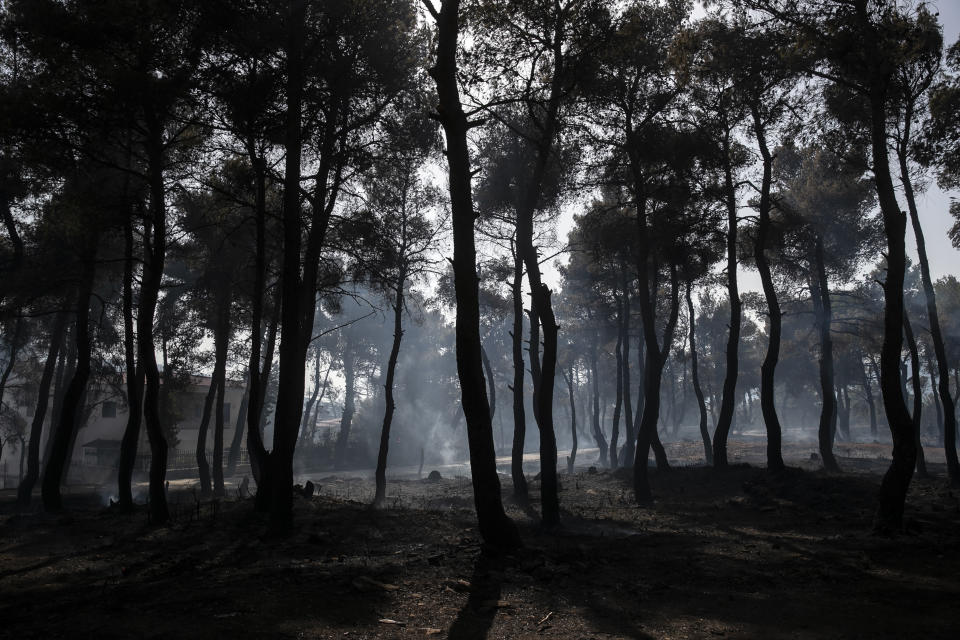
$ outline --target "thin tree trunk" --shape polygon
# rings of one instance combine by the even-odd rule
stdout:
[[[932,401],[936,415],[936,424],[938,436],[938,441],[942,446],[944,442],[944,417],[937,384],[936,374],[932,359],[929,351],[929,347],[925,348],[927,358],[927,367],[930,379],[932,397]]]
[[[752,111],[754,126],[754,131],[763,161],[763,173],[760,198],[758,208],[759,216],[756,240],[754,247],[754,258],[760,277],[768,312],[769,326],[767,351],[761,369],[760,401],[767,435],[767,466],[770,471],[781,472],[785,467],[782,455],[782,428],[777,414],[775,400],[775,372],[779,358],[782,330],[782,313],[766,252],[771,223],[770,218],[771,201],[770,194],[772,175],[773,157],[767,146],[765,128],[758,108],[755,104]]]
[[[218,388],[216,371],[210,382],[204,402],[200,423],[198,429],[197,442],[195,448],[195,458],[197,462],[201,496],[206,497],[212,495],[212,485],[210,473],[210,467],[206,455],[206,445],[208,438],[208,429]],[[219,369],[219,362],[215,367]]]
[[[699,381],[698,360],[696,345],[695,322],[695,315],[691,293],[692,283],[688,280],[686,286],[686,299],[689,317],[689,338],[691,357],[691,377],[698,405],[700,418],[699,427],[704,447],[705,459],[708,465],[713,465],[713,452],[707,422],[707,412],[704,394]]]
[[[133,314],[134,246],[133,218],[128,217],[124,224],[125,245],[122,304],[124,324],[124,351],[126,374],[128,417],[121,442],[118,470],[118,494],[119,506],[122,511],[128,512],[133,510],[132,481],[143,416],[143,395],[144,379],[142,367],[137,364],[136,330]]]
[[[472,201],[470,164],[466,136],[469,126],[459,98],[456,59],[459,30],[459,0],[444,0],[438,13],[429,5],[437,22],[436,64],[429,71],[437,86],[439,104],[437,113],[446,134],[450,197],[452,213],[454,256],[453,263],[456,303],[456,349],[463,410],[467,426],[475,504],[481,536],[489,545],[510,550],[520,545],[519,533],[503,509],[494,451],[492,428],[480,357],[479,308],[474,231],[475,214]]]
[[[528,501],[528,488],[523,469],[523,461],[526,427],[525,411],[523,394],[524,388],[524,362],[522,345],[523,329],[522,285],[523,267],[522,259],[515,245],[511,243],[514,262],[514,271],[511,289],[513,308],[513,328],[511,334],[513,366],[514,373],[512,389],[514,426],[511,461],[511,473],[514,498],[522,502]]]
[[[374,506],[381,506],[385,499],[386,485],[385,476],[392,418],[395,410],[394,387],[395,372],[403,333],[402,320],[402,315],[404,304],[404,287],[406,279],[406,271],[401,267],[395,286],[394,315],[394,330],[393,341],[387,365],[385,388],[385,410],[381,433],[375,477],[375,488]]]
[[[727,288],[730,306],[730,320],[729,333],[726,351],[726,369],[719,415],[713,441],[714,457],[714,465],[718,468],[728,467],[727,452],[727,440],[732,425],[734,414],[739,361],[739,343],[741,328],[742,304],[739,295],[737,276],[737,215],[736,188],[734,184],[730,157],[731,151],[729,131],[723,140],[724,166],[724,190],[728,221],[727,240]]]
[[[40,444],[42,436],[43,423],[46,415],[52,383],[66,328],[67,312],[63,309],[57,313],[50,335],[47,356],[39,383],[37,401],[30,431],[27,460],[27,470],[18,487],[18,507],[25,508],[29,506],[32,498],[32,493],[40,474]]]
[[[899,389],[899,363],[902,344],[903,288],[906,269],[905,235],[906,217],[899,207],[889,168],[886,103],[888,87],[878,78],[870,88],[872,164],[887,243],[887,276],[884,285],[884,336],[881,352],[881,367],[880,386],[893,441],[893,459],[882,481],[875,527],[878,531],[901,530],[906,496],[913,473],[917,454],[912,422]],[[865,9],[859,12],[859,19],[866,22]]]
[[[314,373],[313,377],[314,383],[314,387],[310,397],[307,402],[301,422],[298,441],[301,445],[305,441],[312,414],[313,408],[319,395],[321,384],[326,385],[326,380],[322,384],[319,377],[320,371],[321,352],[318,346],[315,353],[314,364]],[[327,373],[329,376],[329,367]]]
[[[925,457],[921,442],[922,408],[923,401],[922,382],[920,371],[920,357],[908,313],[905,308],[903,319],[903,327],[911,362],[913,401],[912,421],[913,425],[915,446],[917,451],[916,462],[916,470],[920,478],[928,478],[929,474],[926,466]]]
[[[840,468],[833,454],[833,436],[836,425],[836,404],[833,355],[831,331],[832,311],[825,268],[822,238],[818,235],[815,241],[814,274],[810,281],[812,298],[820,342],[819,369],[820,386],[822,401],[818,432],[819,452],[825,469],[832,472],[839,472]]]
[[[862,375],[861,383],[863,387],[866,401],[868,406],[870,425],[870,433],[874,438],[878,435],[877,426],[877,420],[875,403],[870,382],[870,377],[864,364],[862,355],[861,353],[859,368]]]
[[[608,466],[608,446],[602,430],[602,423],[600,405],[600,398],[598,374],[598,360],[597,356],[599,340],[595,334],[591,344],[590,361],[590,381],[592,396],[592,410],[591,414],[593,433],[595,441],[599,450],[599,463],[604,467]]]
[[[939,395],[944,406],[944,446],[949,480],[952,486],[956,487],[960,486],[960,459],[958,459],[956,434],[957,426],[953,403],[949,388],[949,366],[938,311],[935,289],[933,285],[925,244],[925,240],[916,203],[912,181],[909,172],[906,144],[910,138],[910,129],[913,113],[909,107],[905,119],[904,144],[897,145],[900,173],[916,243],[921,275],[921,280],[925,296],[931,336],[938,365]],[[922,456],[922,450],[918,448],[917,456]]]
[[[610,441],[610,451],[609,456],[611,469],[616,469],[619,461],[617,447],[618,442],[623,391],[622,374],[623,376],[622,355],[623,329],[623,306],[621,300],[618,298],[617,323],[618,334],[615,348],[616,366],[616,392],[614,409],[612,419],[612,429]]]
[[[230,288],[225,288],[218,313],[217,334],[215,342],[216,360],[219,367],[215,367],[214,375],[218,389],[216,398],[215,411],[214,440],[212,474],[214,496],[221,497],[225,495],[223,463],[223,452],[225,421],[224,410],[227,359],[231,332],[231,306],[232,292]]]
[[[567,384],[570,404],[571,434],[572,442],[570,455],[567,458],[567,467],[569,475],[573,475],[574,471],[578,444],[577,434],[576,411],[573,381],[573,368],[571,364],[569,371],[561,370]]]
[[[353,348],[352,337],[348,336],[343,352],[343,367],[345,383],[344,396],[344,407],[341,417],[340,426],[335,447],[335,456],[334,465],[336,469],[345,469],[352,420],[355,412],[355,385],[356,381],[355,362],[355,354]]]
[[[622,374],[625,436],[624,441],[622,466],[628,468],[632,466],[636,450],[636,432],[632,402],[632,393],[630,377],[630,296],[629,287],[624,273],[622,280],[623,294],[623,335],[622,360],[623,376]]]

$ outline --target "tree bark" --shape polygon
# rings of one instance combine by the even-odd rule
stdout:
[[[897,146],[901,179],[917,246],[918,261],[920,266],[922,287],[924,292],[931,336],[938,365],[939,395],[944,407],[944,446],[949,482],[953,487],[960,487],[960,462],[957,451],[957,424],[954,407],[954,403],[949,391],[949,363],[946,353],[942,329],[940,325],[935,289],[933,285],[925,244],[925,240],[920,220],[907,160],[908,151],[904,146],[909,141],[912,112],[909,108],[905,119],[904,144]],[[918,448],[918,456],[922,454],[922,449]]]
[[[571,365],[568,371],[561,371],[564,377],[568,388],[570,407],[571,431],[571,452],[567,459],[568,474],[573,476],[578,445],[577,434],[576,411],[575,399],[573,381],[573,366]]]
[[[208,437],[208,429],[218,388],[216,372],[210,382],[204,402],[200,423],[198,429],[197,442],[195,448],[195,457],[198,467],[198,472],[201,488],[200,493],[204,498],[212,495],[212,488],[210,468],[206,455],[206,445]],[[216,368],[220,367],[218,362]]]
[[[76,435],[78,414],[83,402],[90,373],[91,345],[89,319],[90,306],[96,269],[96,240],[90,237],[88,246],[81,257],[82,263],[75,315],[75,331],[77,348],[77,364],[65,395],[59,421],[51,434],[52,442],[49,459],[42,480],[42,501],[46,511],[59,511],[62,507],[61,484],[70,462],[69,458],[72,442]]]
[[[395,410],[394,389],[395,372],[403,333],[402,320],[402,315],[404,304],[404,289],[406,278],[406,271],[401,267],[395,286],[395,298],[393,306],[394,314],[394,332],[392,345],[387,365],[385,387],[385,409],[381,432],[377,463],[375,474],[375,489],[374,506],[381,506],[385,500],[386,484],[385,476],[392,418]]]
[[[119,506],[122,511],[128,512],[133,509],[132,481],[143,416],[143,395],[144,379],[142,367],[137,364],[136,330],[133,314],[134,250],[134,234],[132,218],[128,217],[124,226],[125,246],[122,303],[124,326],[124,351],[126,374],[128,417],[121,442],[118,470],[118,496]]]
[[[215,340],[216,361],[214,374],[217,390],[215,409],[214,439],[212,473],[214,496],[221,497],[225,495],[223,464],[223,452],[225,421],[224,410],[227,360],[231,329],[231,308],[232,290],[227,286],[222,292],[222,297],[219,302],[217,316],[217,333]]]
[[[635,456],[637,432],[635,428],[632,401],[632,393],[630,377],[630,293],[624,268],[624,274],[622,279],[623,295],[623,334],[622,357],[621,365],[623,369],[622,381],[623,385],[623,396],[625,436],[623,450],[623,466],[631,468]]]
[[[742,304],[739,295],[737,276],[737,217],[736,188],[733,182],[733,172],[730,162],[731,146],[729,130],[723,140],[724,193],[728,220],[727,243],[727,288],[730,306],[730,323],[728,340],[726,350],[726,368],[719,414],[713,442],[714,467],[723,468],[728,467],[727,452],[727,441],[734,417],[739,360],[739,341],[741,329]]]
[[[900,391],[899,362],[902,345],[903,289],[906,267],[905,237],[906,217],[899,208],[889,168],[886,121],[887,82],[880,78],[870,86],[868,95],[871,111],[872,164],[887,244],[887,276],[884,286],[884,337],[881,349],[880,384],[885,409],[893,441],[893,459],[882,481],[875,526],[879,532],[902,529],[904,506],[917,455],[912,422]]]
[[[249,370],[244,378],[244,392],[242,396],[240,405],[235,422],[234,432],[227,458],[226,476],[233,476],[236,472],[236,468],[239,461],[247,417],[251,392],[251,378]]]
[[[815,240],[814,259],[814,270],[810,282],[811,296],[814,308],[817,328],[820,342],[819,367],[819,374],[822,403],[818,431],[819,451],[825,470],[839,473],[840,469],[833,453],[833,443],[837,413],[835,389],[833,351],[831,334],[832,314],[832,307],[829,295],[822,238],[818,234]]]
[[[767,351],[761,367],[761,384],[760,391],[761,409],[767,434],[767,469],[776,472],[782,471],[785,467],[782,455],[782,428],[777,414],[775,400],[775,372],[779,358],[782,330],[782,313],[766,252],[770,228],[771,190],[773,157],[767,145],[765,128],[758,108],[755,104],[752,111],[754,126],[754,132],[763,162],[763,172],[758,210],[759,217],[756,241],[754,247],[754,258],[760,276],[763,291],[768,310],[769,326]]]
[[[511,472],[514,498],[522,502],[528,501],[528,488],[523,469],[523,460],[525,444],[526,424],[524,401],[524,362],[522,345],[523,327],[522,283],[523,271],[523,261],[514,243],[510,243],[514,261],[514,271],[511,288],[513,307],[513,328],[511,334],[513,366],[514,372],[512,390],[514,428],[512,445]]]
[[[46,415],[52,383],[66,328],[67,310],[60,310],[57,315],[50,333],[48,351],[38,388],[37,402],[30,430],[27,460],[27,470],[19,484],[17,504],[19,508],[25,508],[30,505],[33,489],[40,475],[40,442],[42,437],[43,423]]]
[[[713,452],[707,422],[707,410],[703,391],[699,382],[698,359],[696,345],[695,322],[695,313],[692,301],[691,290],[692,283],[688,280],[686,284],[686,299],[689,318],[689,339],[691,355],[691,378],[698,404],[700,420],[699,427],[704,447],[705,460],[708,465],[713,465]]]
[[[494,452],[492,428],[480,356],[479,306],[474,233],[475,215],[472,202],[470,162],[466,136],[469,125],[458,94],[456,53],[459,33],[459,0],[443,0],[439,13],[428,4],[437,21],[437,54],[435,66],[429,69],[437,87],[439,101],[437,114],[446,134],[454,252],[453,264],[456,302],[456,349],[463,410],[467,426],[475,504],[481,536],[491,546],[511,550],[520,546],[519,532],[503,510]]]
[[[903,319],[903,327],[911,362],[913,401],[912,421],[914,433],[914,439],[917,452],[916,470],[920,478],[929,477],[921,441],[922,413],[923,396],[919,354],[914,334],[908,313],[905,308]]]
[[[612,429],[610,441],[610,451],[609,456],[611,469],[617,469],[619,461],[617,447],[618,442],[623,392],[623,384],[622,380],[623,370],[622,362],[623,322],[622,316],[623,312],[622,302],[618,297],[617,324],[618,333],[615,347],[616,367],[616,391],[614,409],[612,419]]]
[[[599,462],[601,466],[608,467],[608,460],[607,456],[608,446],[602,430],[602,422],[600,412],[600,398],[598,374],[598,362],[597,354],[599,349],[598,344],[599,340],[595,334],[590,347],[590,381],[592,396],[592,409],[591,416],[594,439],[599,449]]]

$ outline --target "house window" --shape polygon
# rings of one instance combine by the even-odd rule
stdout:
[[[117,404],[112,401],[106,401],[102,403],[102,418],[115,418],[117,414]]]

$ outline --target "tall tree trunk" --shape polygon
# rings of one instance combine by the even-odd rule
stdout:
[[[872,164],[887,243],[887,276],[884,285],[884,337],[881,349],[880,384],[885,409],[893,441],[893,459],[882,481],[875,526],[880,532],[902,529],[905,499],[913,473],[917,454],[911,418],[900,392],[899,363],[902,344],[903,288],[906,269],[905,235],[906,217],[899,207],[889,167],[886,106],[888,85],[882,78],[877,78],[870,88]],[[867,20],[863,9],[859,16],[862,21]]]
[[[739,295],[737,276],[737,215],[736,188],[733,181],[733,173],[730,156],[731,152],[730,134],[728,131],[723,141],[724,191],[728,222],[727,239],[727,288],[730,306],[730,320],[729,333],[726,350],[726,368],[719,414],[713,442],[714,465],[718,468],[728,467],[727,452],[727,441],[734,417],[739,360],[739,346],[741,327],[742,304]]]
[[[231,330],[231,310],[232,290],[226,286],[223,291],[218,310],[217,335],[215,339],[216,363],[220,367],[215,367],[214,376],[216,380],[217,390],[215,409],[214,439],[212,468],[213,490],[215,496],[220,497],[225,495],[223,463],[223,455],[225,420],[224,409],[227,359]]]
[[[218,388],[217,377],[215,374],[211,379],[205,398],[200,421],[195,449],[195,457],[198,467],[198,472],[201,488],[200,492],[202,497],[209,497],[212,493],[212,486],[209,463],[206,456],[206,448],[208,437],[208,429]]]
[[[265,448],[263,437],[267,416],[265,408],[270,382],[282,307],[281,301],[282,289],[277,283],[269,326],[267,330],[267,347],[257,376],[259,385],[252,388],[257,395],[257,410],[250,409],[251,413],[256,413],[256,421],[248,413],[247,443],[252,475],[257,483],[257,492],[255,498],[255,509],[260,512],[269,512],[271,492],[269,480],[269,454]]]
[[[28,448],[27,463],[27,471],[19,483],[17,505],[21,508],[29,507],[32,497],[32,492],[40,474],[40,444],[42,436],[43,423],[46,415],[52,383],[66,328],[67,310],[61,310],[57,314],[50,332],[48,351],[38,387],[37,403],[31,425]]]
[[[146,378],[143,393],[144,419],[151,452],[151,460],[149,476],[149,498],[150,520],[155,525],[165,524],[169,519],[165,483],[168,452],[168,446],[160,416],[160,373],[157,366],[154,337],[154,318],[163,275],[166,252],[166,220],[165,187],[163,171],[163,126],[154,121],[150,127],[150,138],[147,145],[150,204],[150,219],[144,237],[144,260],[137,317],[137,340],[139,367]]]
[[[94,280],[96,271],[96,238],[92,237],[87,240],[89,244],[81,256],[82,264],[77,297],[75,331],[77,348],[77,361],[76,368],[65,395],[59,421],[51,434],[52,442],[49,459],[42,480],[42,499],[45,511],[57,511],[62,508],[61,485],[70,462],[69,455],[77,429],[77,420],[85,395],[87,383],[90,375],[91,345],[89,319]]]
[[[133,509],[132,480],[135,465],[143,415],[143,393],[144,379],[142,367],[137,364],[136,330],[133,314],[134,248],[134,236],[133,221],[132,216],[126,219],[124,227],[125,244],[122,303],[124,327],[124,354],[125,362],[128,412],[127,421],[121,441],[118,469],[118,494],[119,506],[122,511],[128,512]]]
[[[622,278],[623,296],[623,332],[622,363],[623,373],[622,377],[625,433],[623,452],[623,466],[631,469],[636,450],[636,431],[634,423],[634,416],[632,402],[632,393],[630,377],[630,296],[629,287],[624,273]]]
[[[513,308],[513,326],[511,334],[513,366],[512,400],[514,425],[511,461],[511,473],[514,498],[522,502],[528,501],[528,488],[523,469],[523,462],[526,428],[524,400],[524,362],[522,345],[523,331],[522,283],[523,269],[523,261],[514,243],[510,243],[514,261],[514,271],[511,289]]]
[[[612,429],[610,441],[610,468],[616,469],[619,461],[617,447],[618,442],[623,391],[622,374],[623,376],[622,355],[623,329],[623,309],[622,302],[618,298],[617,323],[618,334],[615,347],[616,367],[616,389],[615,402],[612,420]]]
[[[385,476],[392,418],[395,410],[394,387],[395,372],[403,333],[402,320],[402,315],[404,304],[404,289],[406,278],[406,271],[401,267],[395,286],[395,298],[393,306],[394,314],[394,332],[392,345],[387,365],[385,387],[385,410],[382,426],[375,478],[375,489],[374,506],[380,506],[385,499],[386,485]]]
[[[439,101],[437,115],[446,133],[450,197],[452,213],[454,254],[453,264],[456,300],[456,350],[463,409],[467,426],[475,504],[481,536],[490,545],[501,548],[517,548],[520,544],[519,532],[503,510],[499,479],[497,474],[491,422],[483,377],[480,350],[478,284],[474,230],[475,215],[472,202],[470,161],[466,138],[469,124],[463,111],[458,92],[456,55],[459,30],[459,0],[443,0],[440,11],[432,10],[438,27],[436,63],[429,71],[436,84]]]
[[[298,441],[301,445],[306,439],[309,425],[312,415],[312,411],[320,392],[321,384],[326,385],[326,380],[322,384],[319,377],[320,371],[321,352],[318,347],[315,352],[314,363],[314,373],[313,377],[314,383],[314,387],[310,397],[306,404],[300,427]],[[329,367],[327,373],[329,376]]]
[[[912,421],[913,425],[915,446],[917,451],[916,470],[921,479],[929,477],[921,441],[922,413],[923,396],[919,354],[914,334],[908,313],[905,308],[903,319],[903,328],[910,356],[912,379],[913,403]]]
[[[936,295],[931,276],[922,227],[920,221],[908,164],[908,150],[906,146],[910,139],[910,128],[913,116],[912,109],[908,109],[905,120],[904,143],[897,146],[901,180],[915,237],[928,318],[931,336],[938,365],[939,395],[944,406],[945,425],[944,430],[944,446],[949,480],[952,486],[960,488],[960,462],[957,451],[957,424],[953,403],[949,388],[949,363],[946,353],[942,330],[940,325]],[[922,449],[918,447],[917,455],[922,457]]]
[[[698,405],[700,418],[699,427],[704,447],[705,459],[708,465],[713,465],[713,453],[710,436],[707,424],[707,412],[704,394],[699,381],[698,360],[696,345],[695,316],[691,293],[692,283],[688,280],[686,284],[686,299],[689,318],[689,338],[691,357],[691,377]]]
[[[832,307],[829,295],[822,238],[818,235],[815,240],[814,269],[810,282],[811,293],[820,343],[819,368],[820,386],[822,401],[818,432],[819,452],[825,469],[834,472],[841,471],[832,451],[834,434],[836,426],[836,405],[833,352],[831,332],[832,316]]]
[[[771,223],[770,218],[771,200],[770,195],[773,159],[766,142],[766,132],[758,106],[754,105],[752,112],[754,125],[754,131],[763,162],[763,172],[760,199],[758,206],[759,219],[754,249],[754,258],[760,277],[768,312],[769,326],[767,351],[761,369],[760,401],[767,435],[767,466],[770,471],[781,472],[785,467],[782,455],[782,428],[777,414],[775,402],[775,372],[779,358],[782,330],[782,313],[766,252]]]

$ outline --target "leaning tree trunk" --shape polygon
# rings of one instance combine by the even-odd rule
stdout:
[[[218,388],[216,371],[211,379],[204,403],[200,423],[198,429],[197,441],[195,449],[195,459],[197,463],[201,496],[206,497],[212,495],[212,486],[210,472],[210,466],[206,456],[206,446],[208,438],[208,429]],[[215,366],[219,370],[219,361]]]
[[[404,287],[406,279],[405,269],[401,268],[395,285],[394,316],[394,332],[392,345],[387,365],[385,385],[385,409],[381,432],[375,476],[375,488],[374,506],[381,506],[385,500],[386,486],[385,476],[389,444],[389,440],[392,418],[395,410],[394,389],[395,372],[403,333],[402,320],[402,315],[404,303]]]
[[[920,478],[929,478],[921,441],[922,409],[923,402],[922,379],[920,373],[920,361],[918,348],[907,311],[905,310],[903,318],[903,327],[911,362],[912,378],[913,406],[912,419],[915,445],[917,450],[916,470]]]
[[[82,263],[75,317],[75,330],[77,349],[77,364],[65,395],[59,421],[51,434],[52,442],[49,459],[43,475],[41,490],[44,509],[48,511],[57,511],[62,508],[61,485],[68,465],[72,441],[76,435],[77,419],[85,394],[87,383],[90,375],[91,349],[89,318],[95,273],[96,241],[91,237],[90,245],[81,257]]]
[[[906,496],[913,473],[917,454],[911,419],[900,390],[899,363],[902,344],[903,290],[906,268],[905,235],[906,217],[899,207],[890,172],[887,144],[886,113],[887,85],[881,80],[876,80],[870,88],[872,164],[887,244],[887,276],[884,285],[884,337],[881,349],[880,384],[885,409],[893,441],[893,459],[882,481],[875,526],[878,531],[890,531],[902,529]]]
[[[831,331],[832,311],[824,260],[823,239],[818,235],[815,241],[814,267],[816,271],[811,280],[811,292],[820,342],[819,373],[822,401],[818,432],[819,452],[826,471],[839,472],[840,468],[833,454],[833,443],[837,413],[834,374],[834,364]]]
[[[707,421],[707,410],[703,391],[699,382],[698,359],[696,347],[695,322],[695,315],[691,293],[691,283],[688,279],[686,286],[686,299],[689,318],[689,338],[691,357],[691,378],[698,404],[700,420],[699,426],[704,448],[706,464],[713,465],[713,453]]]
[[[956,435],[957,427],[953,401],[949,388],[949,363],[946,353],[942,329],[940,325],[936,295],[931,276],[923,232],[916,203],[913,186],[907,162],[907,150],[898,144],[898,154],[900,173],[916,243],[921,276],[930,328],[930,332],[938,365],[939,394],[944,407],[944,448],[949,480],[952,486],[956,487],[960,486],[960,460],[958,460]],[[908,111],[905,120],[904,140],[909,140],[912,111]],[[922,449],[918,447],[918,456],[922,456]]]
[[[761,408],[767,435],[767,464],[768,470],[779,472],[785,468],[782,453],[782,428],[777,414],[775,402],[775,372],[779,359],[782,330],[782,313],[766,252],[771,223],[770,218],[771,200],[770,193],[772,178],[773,157],[767,146],[765,130],[759,110],[755,104],[753,111],[754,131],[763,161],[763,173],[760,198],[758,209],[759,215],[756,240],[754,246],[754,258],[761,280],[762,287],[768,311],[769,327],[767,352],[761,367],[761,383],[760,392]]]
[[[730,155],[731,154],[729,131],[724,138],[724,190],[728,221],[727,240],[727,286],[730,308],[730,319],[729,334],[726,349],[726,368],[719,414],[713,442],[714,467],[723,468],[728,467],[727,450],[727,441],[734,417],[739,360],[738,355],[741,327],[742,304],[739,295],[737,276],[737,215],[736,188],[734,184]]]
[[[456,305],[456,350],[463,411],[466,420],[475,504],[480,532],[485,542],[498,548],[517,548],[520,544],[519,532],[503,510],[499,479],[497,473],[492,429],[480,355],[479,304],[474,231],[475,214],[472,203],[470,162],[466,137],[469,125],[459,97],[456,59],[459,30],[459,0],[443,0],[440,11],[434,14],[438,26],[436,63],[429,71],[436,84],[439,102],[437,114],[446,134],[453,233],[453,263]]]
[[[50,335],[48,351],[38,387],[37,403],[31,425],[29,438],[26,473],[19,484],[17,503],[19,508],[25,508],[30,505],[33,489],[40,475],[40,442],[42,437],[43,423],[46,415],[52,383],[66,328],[67,312],[63,309],[57,313]]]
[[[526,427],[524,400],[524,363],[522,343],[523,337],[523,316],[522,293],[523,262],[518,250],[512,245],[514,261],[514,276],[511,285],[513,308],[513,326],[511,334],[513,367],[514,372],[512,390],[514,427],[511,457],[511,473],[514,498],[523,503],[528,500],[528,491],[527,482],[523,472],[523,462]]]

